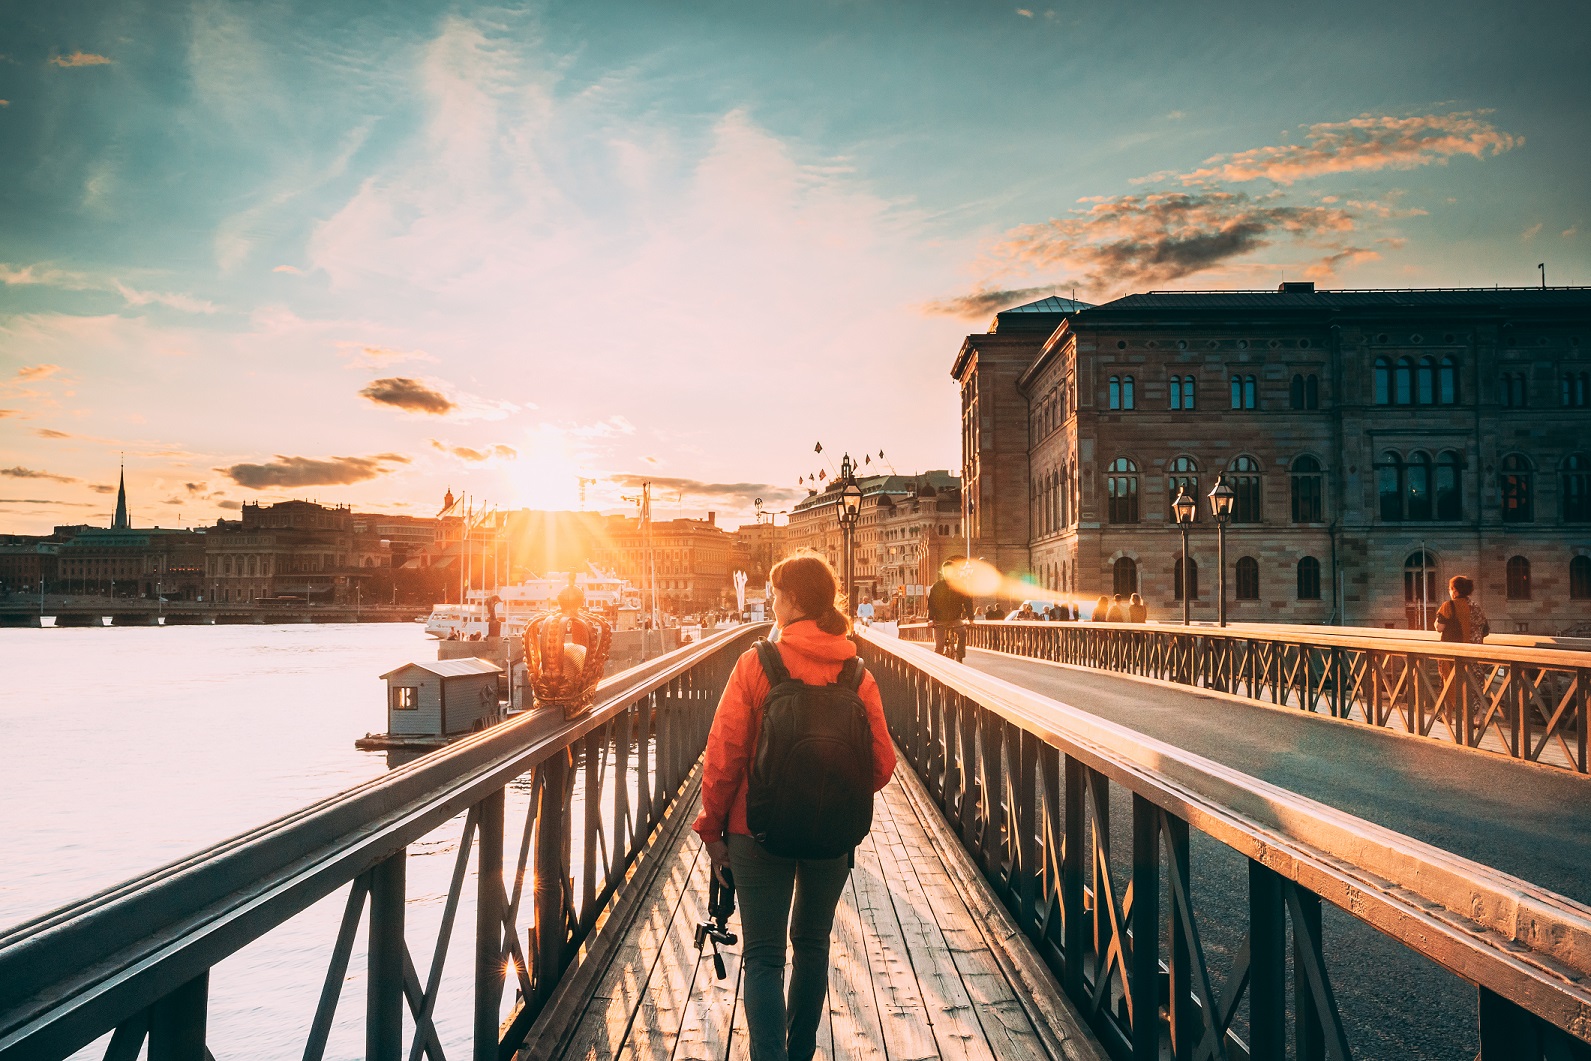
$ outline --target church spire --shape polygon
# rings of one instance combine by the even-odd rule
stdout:
[[[113,520],[112,529],[130,529],[130,519],[127,506],[125,487],[125,469],[123,464],[120,478],[116,508]]]

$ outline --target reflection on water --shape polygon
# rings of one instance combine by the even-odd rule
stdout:
[[[387,753],[354,750],[356,736],[385,729],[384,687],[377,676],[405,661],[433,658],[434,644],[408,623],[366,625],[0,630],[0,732],[5,733],[7,769],[0,773],[0,828],[7,850],[0,872],[0,924],[12,925],[279,816],[386,771]],[[210,1041],[217,1057],[283,1058],[300,1057],[345,900],[343,888],[219,965],[211,975]],[[410,848],[407,940],[422,981],[426,981],[464,821],[462,814]],[[474,882],[473,860],[456,918],[436,1019],[440,1038],[451,1051],[466,1049],[471,1025]],[[361,937],[349,969],[326,1058],[363,1056],[364,941]],[[515,866],[531,796],[525,778],[507,791],[505,865]],[[571,840],[576,897],[581,894],[583,795],[577,787]],[[520,921],[521,937],[529,921],[528,895]],[[603,804],[612,807],[612,769]],[[78,1055],[99,1057],[104,1044]]]

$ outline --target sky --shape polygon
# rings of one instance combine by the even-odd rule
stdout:
[[[1136,290],[1274,287],[1284,277],[1337,287],[1537,285],[1591,285],[1591,78],[1585,77],[1591,6],[1577,2],[1278,5],[1273,3],[689,2],[542,3],[62,2],[0,4],[0,534],[108,521],[123,460],[134,525],[204,526],[248,503],[305,498],[367,510],[434,516],[447,489],[495,507],[576,508],[627,511],[640,481],[654,481],[657,518],[718,512],[721,525],[789,507],[848,450],[901,473],[959,467],[957,393],[947,371],[962,340],[1000,309],[1056,292],[1098,303]]]

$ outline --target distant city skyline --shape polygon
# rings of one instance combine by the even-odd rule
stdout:
[[[1591,19],[1583,3],[1543,3],[1526,19],[1490,4],[1346,4],[1288,11],[1245,1],[1211,11],[1140,4],[586,5],[393,4],[368,13],[301,2],[257,7],[149,2],[10,10],[0,28],[0,532],[38,533],[58,524],[110,522],[122,452],[135,525],[205,525],[249,502],[311,497],[373,511],[434,516],[448,487],[502,508],[577,509],[620,511],[643,477],[657,482],[657,514],[750,520],[754,496],[787,510],[805,494],[797,479],[838,463],[841,452],[886,452],[900,473],[959,467],[957,397],[947,370],[961,339],[1005,307],[1056,293],[1093,302],[1154,288],[1273,288],[1281,279],[1311,279],[1325,287],[1524,286],[1591,284],[1583,49]]]

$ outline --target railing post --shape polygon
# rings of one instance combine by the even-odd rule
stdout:
[[[1321,975],[1324,976],[1324,952],[1322,941],[1320,898],[1315,893],[1297,885],[1289,885],[1296,900],[1293,928],[1293,967],[1295,1030],[1295,1049],[1297,1061],[1325,1061],[1324,1023],[1306,972],[1311,952],[1321,956]]]
[[[478,803],[476,944],[475,953],[474,1058],[478,1061],[496,1061],[504,977],[503,902],[504,791],[499,789]]]
[[[1064,963],[1063,987],[1075,1001],[1084,998],[1084,966],[1088,926],[1085,920],[1084,898],[1085,834],[1084,764],[1068,754],[1064,759],[1064,846],[1062,860],[1062,906],[1064,922]]]
[[[149,1009],[148,1061],[206,1061],[207,1006],[209,973],[207,970],[155,1002]]]
[[[1197,926],[1187,925],[1181,904],[1173,901],[1171,905],[1168,1011],[1172,1058],[1176,1061],[1191,1061],[1198,1037],[1200,1017],[1194,1002],[1193,957],[1188,941],[1190,930]],[[1186,821],[1168,813],[1164,818],[1168,852],[1168,872],[1174,887],[1190,898],[1191,880],[1188,828]]]
[[[366,1025],[366,1061],[399,1061],[403,1054],[405,957],[406,953],[404,926],[406,879],[406,849],[401,849],[373,868],[370,873],[371,884]]]
[[[1132,1003],[1132,1045],[1134,1061],[1158,1061],[1160,1055],[1159,926],[1159,809],[1140,794],[1133,793],[1133,867],[1132,872],[1133,904],[1129,915],[1132,934],[1130,996]]]
[[[533,946],[535,969],[536,1004],[545,1001],[561,977],[567,918],[566,891],[570,862],[570,848],[567,821],[569,788],[572,777],[568,751],[553,754],[540,765],[541,783],[537,808],[535,859],[533,874],[534,932]]]
[[[1035,936],[1037,925],[1037,908],[1041,887],[1042,874],[1038,861],[1038,832],[1040,827],[1038,809],[1038,776],[1039,740],[1035,735],[1013,726],[1009,735],[1016,741],[1019,760],[1014,790],[1014,805],[1011,810],[1019,873],[1013,894],[1019,905],[1018,926],[1031,937]]]
[[[1478,987],[1478,1025],[1480,1050],[1476,1061],[1537,1061],[1542,1055],[1538,1031],[1531,1015],[1519,1006],[1484,987]]]
[[[1250,1013],[1250,1055],[1253,1061],[1286,1061],[1286,939],[1285,908],[1281,876],[1259,862],[1249,859],[1250,970],[1249,991]]]

